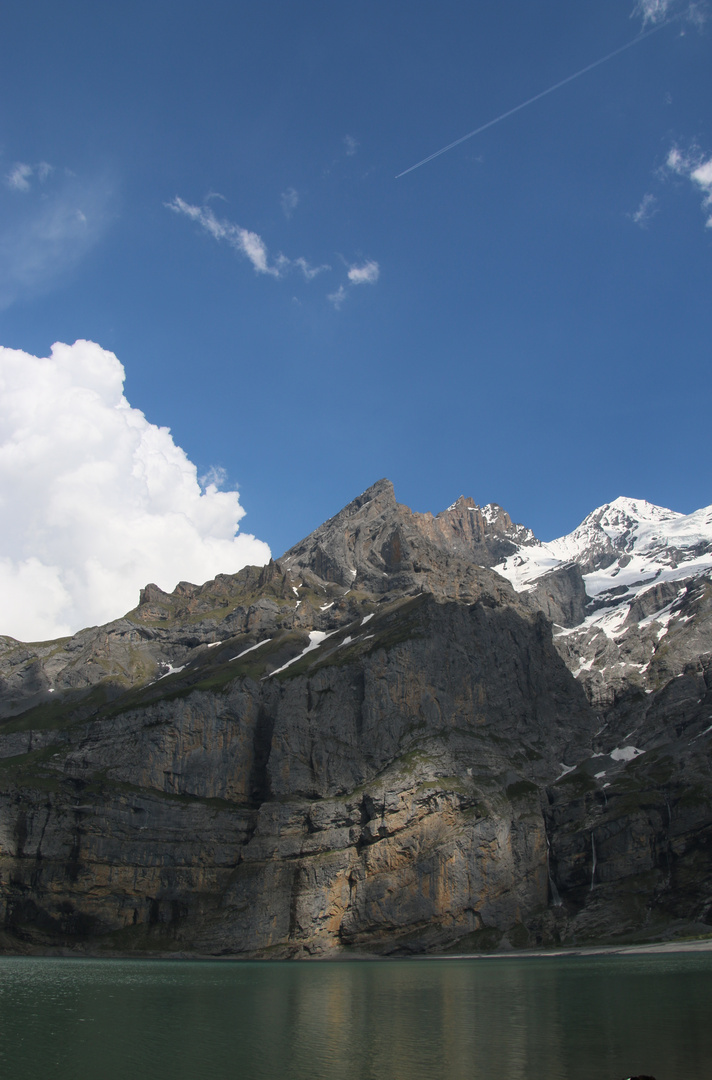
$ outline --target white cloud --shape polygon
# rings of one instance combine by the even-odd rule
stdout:
[[[673,6],[675,0],[638,0],[633,11],[633,16],[638,16],[642,17],[644,26],[649,23],[656,24],[665,20],[668,16],[670,10]]]
[[[630,17],[642,17],[644,29],[649,23],[653,26],[659,25],[670,19],[680,19],[699,28],[707,21],[707,3],[692,0],[684,5],[684,10],[680,10],[682,6],[677,0],[638,0],[632,12]]]
[[[690,175],[691,180],[698,185],[704,194],[703,205],[706,209],[712,208],[712,157],[707,161],[702,163],[694,169]],[[707,228],[712,228],[712,215],[711,213],[706,222]]]
[[[359,144],[357,140],[351,135],[348,134],[344,136],[343,141],[345,148],[346,156],[353,156],[356,154]]]
[[[355,265],[351,266],[348,272],[348,278],[351,284],[357,285],[366,283],[371,284],[375,284],[379,278],[380,272],[379,264],[376,261],[370,260],[360,266]]]
[[[209,206],[200,207],[187,203],[177,195],[173,200],[165,205],[174,212],[186,216],[197,223],[210,235],[218,241],[225,241],[236,250],[248,258],[257,273],[279,277],[283,271],[283,256],[278,256],[276,263],[270,267],[268,259],[267,247],[261,237],[257,234],[225,220],[218,219]]]
[[[68,274],[102,237],[109,221],[109,208],[112,198],[111,186],[102,178],[82,179],[67,171],[57,172],[46,161],[36,165],[16,164],[6,178],[8,191],[0,194],[0,309],[6,308],[17,300],[43,292],[67,279]]]
[[[24,163],[16,163],[10,172],[6,177],[6,183],[11,188],[20,191],[29,191],[31,186],[30,181],[35,176],[42,184],[53,170],[54,167],[43,161],[34,166]]]
[[[299,202],[299,193],[292,187],[290,187],[281,194],[280,201],[283,212],[286,218],[289,219]]]
[[[211,466],[206,473],[199,477],[199,482],[201,490],[205,491],[210,488],[220,489],[226,484],[228,477],[227,471],[221,466]]]
[[[698,147],[694,146],[687,151],[682,151],[676,146],[669,151],[666,163],[668,169],[676,174],[687,178],[703,192],[703,207],[706,212],[712,208],[712,157],[705,161],[704,156]],[[712,228],[712,212],[705,223],[708,228]]]
[[[644,26],[658,26],[672,18],[678,18],[683,19],[683,23],[689,23],[699,29],[707,21],[708,13],[708,7],[706,2],[698,0],[692,0],[684,4],[677,0],[638,0],[631,13],[631,18],[642,17]]]
[[[33,173],[33,169],[30,165],[22,163],[16,163],[11,171],[6,178],[7,185],[11,188],[20,191],[28,191],[30,188],[30,179]]]
[[[645,228],[650,220],[658,211],[658,200],[652,193],[645,193],[637,210],[631,215],[634,222],[643,228]]]
[[[307,280],[311,280],[320,273],[322,272],[331,270],[331,266],[327,264],[323,264],[317,267],[312,267],[304,258],[300,257],[292,261],[293,265],[299,269]]]
[[[0,348],[0,505],[4,509],[0,551],[1,632],[25,640],[47,639],[120,616],[137,604],[139,588],[151,581],[170,591],[179,580],[205,581],[220,572],[232,573],[249,563],[264,564],[270,555],[267,545],[247,534],[236,534],[243,512],[237,491],[218,491],[224,476],[218,469],[204,477],[202,492],[194,465],[174,442],[169,430],[153,425],[123,397],[124,368],[116,357],[94,343],[80,340],[73,345],[56,344],[49,358],[38,358],[17,350]]]
[[[334,293],[328,294],[327,299],[332,303],[336,310],[340,309],[346,297],[346,291],[343,285],[340,285],[338,289]]]
[[[176,213],[184,215],[198,224],[217,241],[225,241],[238,252],[248,258],[257,273],[270,275],[276,278],[282,277],[294,267],[300,270],[306,279],[310,280],[319,273],[330,268],[327,264],[314,268],[302,256],[293,260],[280,253],[270,265],[267,246],[259,235],[229,221],[217,219],[211,208],[206,206],[200,207],[187,203],[177,195],[166,207]]]
[[[347,274],[349,287],[365,284],[374,284],[378,281],[380,274],[379,264],[373,260],[369,260],[359,266],[355,264],[350,266]],[[327,295],[327,299],[332,303],[336,310],[340,310],[347,296],[347,289],[343,284],[334,292]]]

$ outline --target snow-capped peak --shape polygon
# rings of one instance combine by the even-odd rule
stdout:
[[[640,500],[620,497],[592,511],[572,533],[549,542],[523,546],[495,568],[519,591],[531,590],[548,573],[566,564],[575,563],[581,568],[587,594],[593,603],[589,605],[593,610],[586,622],[605,622],[615,606],[619,623],[624,619],[632,600],[655,584],[686,579],[712,571],[712,505],[686,515]]]

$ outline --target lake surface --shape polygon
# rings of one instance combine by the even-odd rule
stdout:
[[[94,960],[0,957],[0,1076],[20,1080],[125,1080],[461,1080],[615,1080],[645,1072],[661,1080],[693,1080],[712,1077],[712,952],[664,955],[279,963]]]

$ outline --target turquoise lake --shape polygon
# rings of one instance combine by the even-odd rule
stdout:
[[[278,963],[99,960],[0,957],[0,1076],[15,1080],[124,1080],[322,1080],[441,1080],[617,1080],[641,1072],[662,1080],[708,1080],[712,1075],[712,952],[661,955]]]

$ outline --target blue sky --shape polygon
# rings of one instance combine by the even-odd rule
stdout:
[[[88,339],[115,353],[126,370],[125,398],[153,424],[166,426],[202,477],[217,469],[227,491],[239,486],[244,528],[279,554],[379,477],[392,478],[400,502],[437,513],[463,492],[481,503],[496,501],[545,540],[569,531],[594,507],[623,493],[687,512],[709,503],[712,210],[712,23],[708,7],[665,0],[493,0],[435,3],[263,0],[258,4],[181,0],[103,5],[81,1],[11,0],[4,8],[0,134],[0,345],[46,358],[53,342]],[[404,177],[397,172],[673,17],[673,21],[613,59]]]

